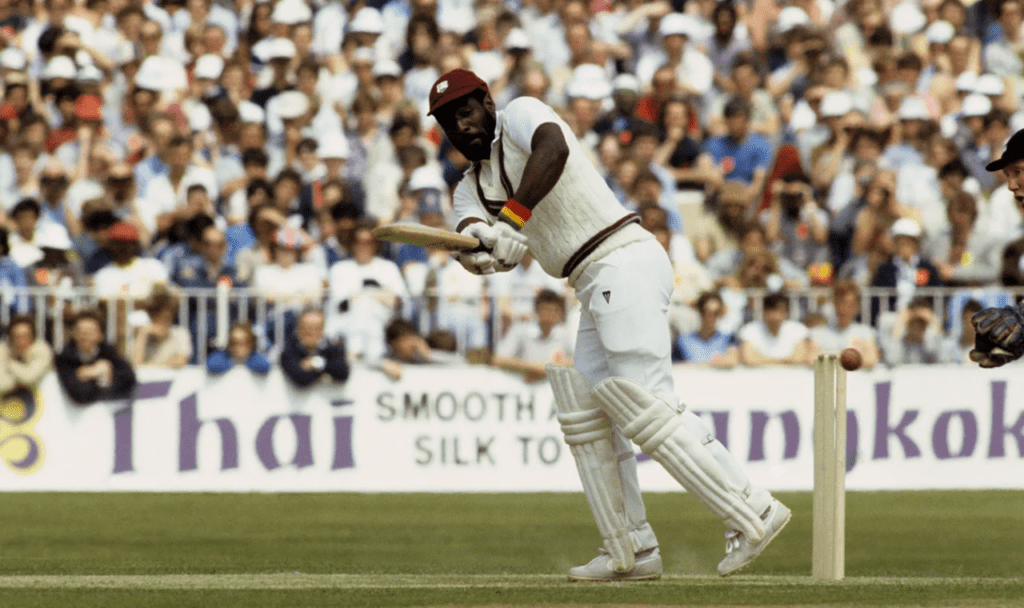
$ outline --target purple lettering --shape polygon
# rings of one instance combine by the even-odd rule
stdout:
[[[311,417],[306,415],[291,414],[289,415],[296,433],[296,450],[291,463],[299,469],[313,464],[310,432],[311,424]],[[276,456],[273,444],[273,434],[277,423],[281,416],[271,416],[262,424],[257,433],[255,447],[258,458],[267,470],[273,470],[281,467],[280,462]]]
[[[198,466],[198,449],[197,445],[199,432],[205,421],[199,419],[197,413],[197,398],[195,393],[186,397],[180,403],[179,471],[197,470]],[[226,418],[220,418],[214,420],[220,432],[222,449],[221,466],[222,470],[238,468],[238,443],[237,432],[232,422]]]
[[[1019,456],[1024,458],[1024,412],[1019,416],[1013,426],[1007,428],[1005,421],[1006,381],[993,381],[991,386],[992,404],[991,441],[988,452],[988,458],[1004,457],[1006,453],[1005,444],[1005,435],[1012,435],[1016,441]]]
[[[763,411],[752,411],[750,415],[751,419],[751,439],[748,460],[753,461],[760,461],[765,459],[764,446],[765,430],[771,415]],[[782,421],[784,440],[784,450],[783,459],[792,459],[797,456],[800,439],[800,426],[796,413],[790,410],[780,413],[779,417]]]
[[[334,418],[334,440],[335,448],[332,466],[332,470],[345,469],[354,467],[354,461],[352,444],[353,430],[353,418],[350,416],[338,416]]]
[[[846,458],[846,471],[849,472],[853,470],[857,459],[858,450],[859,430],[858,421],[855,411],[847,410],[847,427]]]
[[[937,419],[933,431],[932,442],[934,452],[939,459],[963,458],[972,455],[977,443],[978,433],[978,427],[976,418],[970,410],[957,410],[959,411],[943,412]],[[956,454],[952,454],[949,447],[949,439],[948,435],[950,421],[955,415],[961,419],[963,427],[963,436],[960,451]]]
[[[130,400],[125,407],[114,412],[114,465],[113,474],[133,472],[133,406],[136,401],[167,397],[173,381],[141,382],[136,388],[134,399]]]
[[[889,425],[889,406],[891,387],[891,382],[881,382],[876,384],[876,432],[873,459],[883,459],[889,457],[889,451],[888,440],[890,435],[895,435],[901,444],[906,458],[912,458],[921,456],[920,448],[906,434],[907,427],[916,419],[919,413],[917,410],[907,410],[894,428]]]
[[[114,466],[113,473],[134,472],[133,461],[133,403],[129,402],[125,408],[114,412]]]

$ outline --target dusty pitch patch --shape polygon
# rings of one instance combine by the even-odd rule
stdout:
[[[266,574],[183,574],[161,575],[16,575],[0,576],[0,588],[15,589],[154,589],[175,590],[198,589],[223,590],[297,589],[344,589],[449,588],[537,587],[610,585],[619,586],[624,583],[568,583],[564,576],[540,574],[534,575],[382,575],[270,573]],[[838,582],[825,582],[805,577],[783,576],[741,576],[725,579],[709,576],[665,576],[660,581],[625,584],[656,585],[689,584],[707,587],[730,586],[843,586],[850,587],[871,586],[917,588],[975,585],[980,587],[1022,583],[1021,579],[1001,578],[917,578],[857,577]]]

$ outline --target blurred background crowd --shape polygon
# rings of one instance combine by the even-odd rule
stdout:
[[[1000,175],[983,169],[1024,122],[1024,0],[720,0],[630,1],[532,0],[0,0],[0,295],[6,340],[0,376],[47,345],[88,367],[82,378],[107,388],[117,384],[113,366],[89,367],[101,343],[131,366],[203,364],[217,374],[238,363],[263,374],[273,363],[295,368],[299,384],[347,377],[348,364],[360,361],[400,378],[403,363],[485,361],[540,379],[545,361],[571,362],[575,300],[566,282],[548,277],[528,259],[511,273],[472,276],[443,252],[376,242],[370,230],[381,223],[410,222],[450,228],[452,191],[469,165],[426,114],[428,90],[440,74],[461,66],[486,79],[499,110],[521,95],[549,103],[569,124],[626,210],[636,211],[672,258],[678,279],[671,318],[676,360],[720,366],[808,365],[817,351],[856,346],[868,364],[963,363],[973,337],[964,318],[979,307],[1010,302],[1024,279],[1024,219]],[[100,333],[75,347],[81,323]],[[18,321],[34,330],[18,347]]]

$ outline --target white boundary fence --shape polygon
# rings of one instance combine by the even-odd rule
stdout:
[[[304,391],[293,388],[276,369],[264,379],[238,367],[217,378],[194,366],[180,370],[142,369],[135,399],[77,407],[67,400],[52,373],[34,395],[8,396],[0,410],[0,488],[9,491],[344,491],[391,492],[580,491],[579,479],[553,414],[551,391],[546,382],[526,384],[514,375],[482,366],[408,366],[400,381],[391,381],[379,372],[357,366],[346,385],[323,384]],[[1024,488],[1024,375],[1019,364],[996,370],[946,366],[911,367],[848,374],[847,481],[850,490]],[[678,366],[673,370],[677,393],[687,406],[701,415],[757,482],[773,490],[810,490],[813,482],[813,375],[809,367],[719,371]],[[653,491],[678,491],[678,485],[654,462],[643,457],[639,465],[642,488]]]

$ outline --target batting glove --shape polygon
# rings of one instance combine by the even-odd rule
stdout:
[[[453,254],[457,261],[468,271],[476,275],[485,275],[492,274],[497,271],[497,261],[493,253],[493,247],[497,237],[493,227],[484,222],[474,222],[464,227],[459,233],[477,238],[481,243],[478,248]]]
[[[497,261],[491,251],[477,250],[456,253],[454,256],[459,263],[469,272],[476,275],[488,275],[497,272]]]
[[[971,321],[976,330],[976,346],[969,355],[970,359],[985,368],[999,367],[1019,358],[1024,354],[1024,316],[1015,308],[1007,306],[1002,308],[987,308],[972,316]]]
[[[520,262],[527,251],[527,238],[516,229],[504,222],[497,222],[493,228],[497,237],[494,247],[494,256],[497,262],[497,270],[504,271],[512,269]]]

